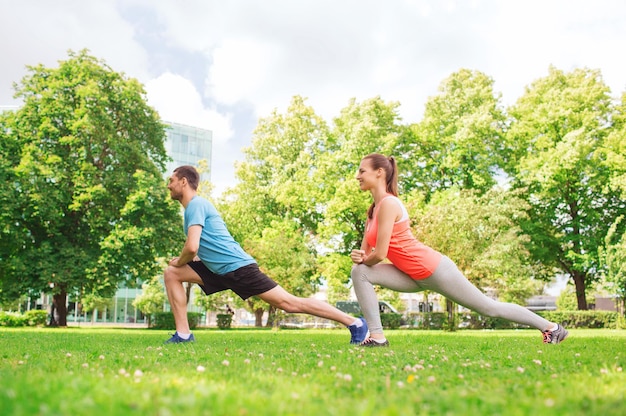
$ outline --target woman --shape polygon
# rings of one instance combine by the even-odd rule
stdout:
[[[356,295],[370,330],[370,336],[359,345],[368,347],[389,346],[383,333],[377,298],[373,285],[378,285],[400,292],[416,292],[427,290],[438,292],[447,298],[482,315],[502,318],[539,329],[543,335],[543,342],[555,344],[564,341],[569,332],[560,325],[547,320],[519,305],[494,301],[469,282],[449,258],[420,242],[412,235],[407,210],[398,198],[397,187],[398,176],[396,163],[393,157],[388,158],[379,154],[370,154],[361,160],[357,177],[362,191],[370,191],[373,201],[369,209],[364,237],[360,249],[352,251],[351,258],[354,264],[351,275]],[[381,263],[386,258],[392,263]]]

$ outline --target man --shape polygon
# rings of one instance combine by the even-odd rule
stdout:
[[[368,331],[364,318],[356,319],[324,302],[311,298],[300,298],[290,294],[262,272],[253,258],[234,240],[216,209],[208,200],[197,195],[199,175],[193,166],[181,166],[175,169],[169,180],[168,187],[172,199],[178,200],[184,208],[184,229],[187,236],[184,246],[179,256],[172,259],[164,273],[165,286],[176,324],[176,332],[165,343],[178,343],[195,341],[187,320],[186,295],[183,282],[197,283],[207,295],[228,289],[232,290],[244,300],[252,296],[257,296],[271,305],[290,313],[305,313],[336,321],[347,326],[351,333],[350,344],[360,344],[365,338]]]

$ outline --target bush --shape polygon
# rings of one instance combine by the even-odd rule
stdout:
[[[221,329],[228,329],[231,327],[232,319],[232,315],[230,314],[217,314],[217,326]]]
[[[461,326],[468,329],[512,329],[520,327],[520,325],[502,318],[497,318],[489,317],[478,314],[474,312],[470,312],[461,315],[461,322],[463,323]]]
[[[565,327],[576,328],[598,328],[617,329],[620,321],[619,312],[587,310],[588,311],[544,311],[538,313],[542,316],[546,319],[561,324]]]
[[[25,319],[26,319],[27,325],[32,326],[39,326],[46,325],[47,320],[48,316],[48,312],[45,310],[37,310],[33,309],[28,311],[23,314]]]
[[[159,312],[154,314],[154,318],[152,322],[151,328],[156,329],[170,329],[175,328],[175,322],[174,317],[172,312]],[[190,329],[196,329],[202,316],[202,313],[192,312],[188,312],[187,315],[188,320]]]
[[[14,312],[0,312],[0,326],[13,327],[26,326],[28,322],[26,318],[22,314]]]
[[[439,312],[420,312],[418,313],[411,313],[407,315],[408,325],[415,328],[422,329],[437,329],[442,330],[447,323],[447,313]]]
[[[402,315],[397,313],[381,313],[380,315],[381,321],[383,328],[390,329],[396,329],[400,327],[402,319]]]

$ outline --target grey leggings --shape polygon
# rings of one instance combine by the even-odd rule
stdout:
[[[502,318],[536,328],[542,331],[548,329],[552,323],[520,305],[495,301],[484,294],[465,277],[448,257],[443,256],[440,263],[434,273],[428,278],[421,280],[414,280],[391,264],[380,264],[369,266],[360,264],[353,266],[351,276],[357,298],[369,327],[370,333],[375,334],[383,334],[377,297],[373,285],[378,285],[399,292],[418,292],[427,290],[436,292],[457,303],[482,315]]]

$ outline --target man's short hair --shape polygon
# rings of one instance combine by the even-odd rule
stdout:
[[[195,167],[188,165],[184,165],[174,169],[174,173],[178,179],[186,178],[189,184],[193,190],[197,190],[199,183],[199,175]]]

